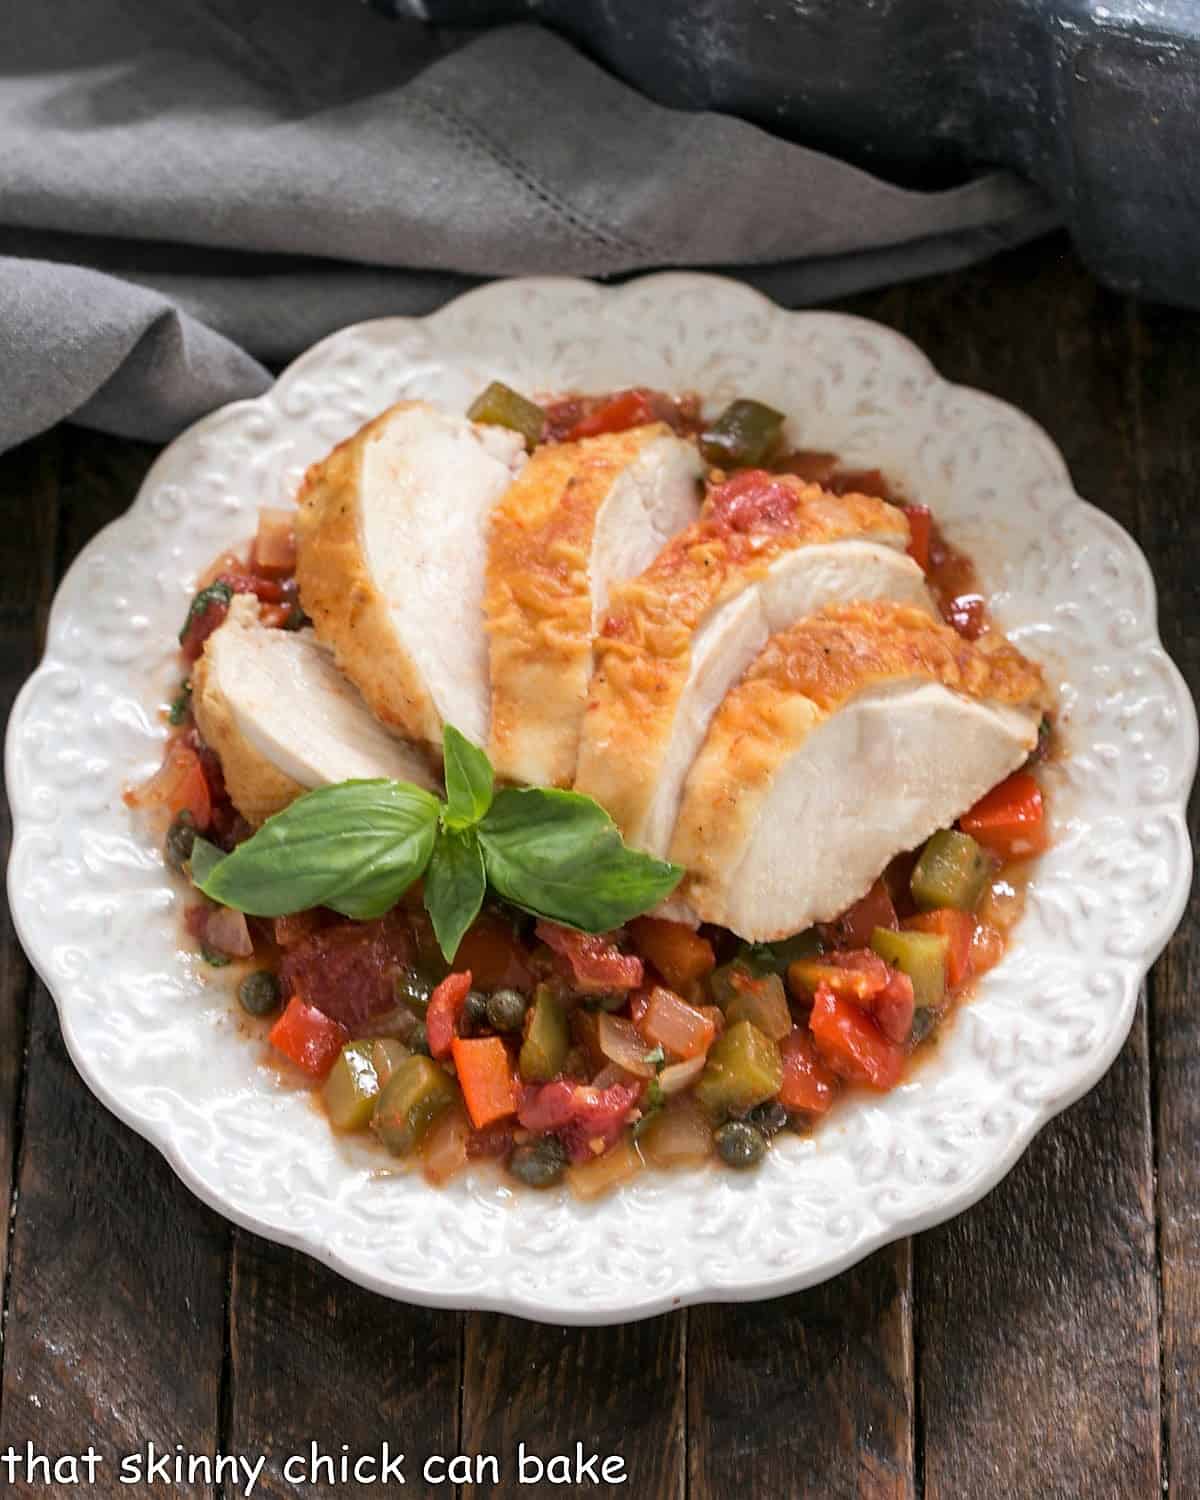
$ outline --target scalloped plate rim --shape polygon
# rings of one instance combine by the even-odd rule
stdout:
[[[1163,646],[1158,629],[1157,591],[1152,569],[1141,547],[1117,520],[1075,493],[1063,455],[1044,428],[1019,408],[991,393],[945,380],[919,346],[890,327],[856,315],[812,309],[787,310],[753,288],[726,276],[665,270],[609,287],[577,277],[541,276],[493,281],[469,290],[424,317],[387,316],[353,324],[329,334],[294,359],[263,395],[229,403],[193,423],[158,454],[128,509],[96,533],[80,551],[58,585],[47,620],[45,651],[13,702],[5,748],[5,776],[13,803],[13,852],[27,833],[14,793],[22,775],[17,733],[38,680],[60,668],[52,657],[69,593],[96,554],[111,546],[180,445],[218,427],[234,413],[272,404],[320,353],[350,336],[437,324],[471,302],[489,303],[519,288],[577,291],[602,301],[662,287],[698,288],[708,284],[760,304],[769,316],[870,334],[893,344],[910,364],[948,393],[962,393],[978,408],[989,405],[1036,437],[1078,507],[1100,519],[1143,574],[1150,645],[1156,647],[1176,693],[1186,739],[1183,793],[1160,809],[1183,824],[1185,835],[1173,886],[1152,941],[1130,961],[1134,972],[1101,1043],[1089,1052],[1087,1065],[1060,1094],[1041,1102],[1026,1123],[1013,1130],[1005,1150],[984,1163],[935,1205],[860,1236],[846,1252],[810,1270],[728,1284],[699,1285],[682,1294],[667,1292],[632,1301],[624,1297],[593,1301],[585,1307],[545,1306],[518,1294],[482,1295],[434,1292],[375,1274],[315,1240],[305,1229],[274,1223],[242,1209],[204,1181],[169,1134],[144,1117],[94,1068],[79,1042],[75,1027],[30,933],[19,894],[14,890],[15,862],[10,856],[7,885],[14,929],[31,964],[55,1002],[69,1056],[88,1087],[113,1114],[154,1146],[192,1193],[212,1209],[244,1229],[307,1254],[352,1281],[385,1296],[432,1308],[502,1312],[541,1322],[589,1325],[639,1320],[692,1304],[760,1300],[798,1291],[840,1274],[887,1244],[947,1221],[973,1206],[1008,1174],[1038,1132],[1053,1118],[1092,1089],[1112,1065],[1132,1027],[1141,981],[1172,936],[1188,904],[1194,855],[1186,833],[1186,794],[1195,778],[1200,740],[1194,703],[1182,673]]]

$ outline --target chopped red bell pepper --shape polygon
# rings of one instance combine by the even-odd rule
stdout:
[[[910,505],[903,507],[909,522],[910,538],[907,550],[909,555],[927,572],[929,567],[932,538],[932,513],[928,507],[921,505]]]
[[[613,394],[593,408],[578,420],[566,435],[566,441],[575,441],[582,438],[623,431],[660,420],[661,401],[656,402],[654,392],[641,388],[633,388]]]
[[[831,1070],[847,1080],[866,1084],[880,1091],[889,1091],[901,1078],[905,1056],[902,1046],[888,1039],[874,1020],[858,1003],[837,997],[828,986],[822,985],[817,988],[809,1023],[818,1052]]]
[[[783,1065],[783,1082],[778,1099],[785,1109],[823,1115],[831,1107],[839,1086],[838,1077],[822,1062],[811,1035],[801,1027],[795,1027],[779,1044]]]
[[[987,793],[959,822],[960,829],[1004,860],[1040,853],[1048,845],[1043,794],[1035,778],[1027,772],[1018,771]]]
[[[788,526],[795,514],[798,501],[796,488],[785,477],[760,469],[744,469],[710,489],[705,502],[705,512],[739,534]]]
[[[350,1032],[319,1010],[293,995],[284,1011],[269,1032],[268,1042],[315,1080],[323,1079],[332,1067],[342,1049],[350,1040]]]
[[[436,1059],[443,1059],[450,1055],[452,1044],[457,1032],[458,1023],[473,982],[473,974],[469,971],[450,973],[437,985],[430,998],[426,1013],[427,1038],[431,1055]]]

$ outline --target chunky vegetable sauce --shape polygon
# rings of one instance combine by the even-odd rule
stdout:
[[[337,1131],[371,1131],[386,1152],[418,1162],[431,1183],[445,1182],[474,1158],[491,1158],[531,1188],[566,1181],[581,1198],[598,1195],[651,1166],[693,1165],[714,1158],[737,1170],[755,1166],[781,1131],[809,1131],[848,1091],[893,1089],[978,977],[998,962],[1020,910],[1023,871],[1045,844],[1045,813],[1036,764],[1049,744],[1049,723],[1030,762],[922,848],[895,859],[866,895],[835,921],[776,943],[749,945],[722,929],[688,927],[646,915],[600,937],[534,918],[492,899],[467,931],[450,966],[443,957],[417,889],[377,921],[351,921],[323,908],[267,920],[215,905],[195,892],[186,912],[186,927],[208,965],[236,965],[238,1004],[261,1024],[278,1064],[311,1081]],[[839,493],[860,492],[905,504],[912,547],[948,624],[974,640],[989,623],[972,564],[945,541],[928,509],[893,496],[879,471],[849,471],[829,452],[779,452],[782,418],[757,402],[737,401],[705,428],[697,401],[639,389],[539,404],[492,385],[469,414],[522,431],[528,444],[569,440],[659,420],[696,439],[713,467],[793,473]],[[229,802],[217,758],[202,742],[191,719],[186,671],[239,592],[257,596],[264,621],[286,631],[305,624],[293,578],[294,549],[287,512],[265,510],[250,554],[220,557],[201,582],[179,637],[185,677],[168,714],[173,729],[160,772],[128,800],[164,818],[166,861],[187,875],[197,834],[228,852],[252,831]]]

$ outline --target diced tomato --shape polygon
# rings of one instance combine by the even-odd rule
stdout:
[[[902,1047],[886,1037],[874,1019],[858,1003],[838,997],[827,985],[820,985],[816,992],[809,1023],[816,1046],[825,1064],[840,1076],[850,1081],[864,1083],[880,1091],[890,1090],[901,1078],[905,1055]]]
[[[1029,772],[1018,771],[985,795],[959,822],[960,829],[1004,860],[1040,853],[1047,845],[1044,800],[1039,784]]]
[[[796,489],[786,478],[761,469],[744,469],[710,489],[705,504],[705,511],[729,527],[732,531],[742,533],[780,528],[787,525],[795,514],[797,503]]]
[[[350,1034],[344,1027],[315,1007],[307,1004],[298,995],[293,995],[284,1011],[268,1034],[268,1042],[315,1080],[323,1079],[335,1062],[341,1050],[350,1040]]]
[[[964,593],[953,597],[943,605],[943,614],[948,623],[965,639],[975,641],[983,634],[987,626],[986,602],[982,595],[974,593]]]
[[[923,570],[928,571],[932,538],[932,514],[929,508],[921,505],[903,506],[909,523],[910,539],[907,550],[909,556],[913,558]]]
[[[224,621],[228,613],[229,602],[221,597],[212,597],[207,600],[198,612],[190,612],[180,643],[181,652],[187,662],[193,663],[199,659],[208,638]]]
[[[840,997],[858,1003],[875,1018],[885,1036],[896,1042],[905,1042],[911,1033],[915,999],[912,983],[908,976],[886,964],[877,954],[868,949],[834,952],[822,962],[805,967],[801,960],[802,976],[807,987],[814,990],[823,985]]]
[[[510,923],[495,913],[485,912],[480,914],[462,938],[454,961],[461,968],[470,970],[478,987],[485,991],[506,987],[525,991],[531,987],[532,977],[528,962],[528,955]]]
[[[583,933],[550,921],[539,920],[536,927],[537,936],[554,951],[559,969],[583,994],[605,994],[631,990],[641,985],[644,975],[644,966],[640,958],[622,953],[616,945],[603,936]]]
[[[557,1133],[572,1161],[590,1160],[617,1140],[642,1092],[642,1084],[614,1083],[603,1089],[559,1079],[527,1092],[518,1115],[521,1125],[536,1134]]]
[[[860,494],[889,501],[892,499],[891,488],[881,470],[877,468],[868,470],[839,470],[830,477],[825,487],[837,495]]]
[[[882,877],[877,879],[865,896],[851,906],[835,922],[826,925],[825,930],[835,945],[856,948],[866,948],[876,927],[896,930],[899,926],[897,914],[887,885]]]
[[[469,970],[464,972],[453,972],[441,981],[433,991],[426,1012],[427,1039],[431,1055],[438,1060],[450,1055],[453,1041],[457,1033],[458,1023],[472,985],[472,975]]]
[[[279,972],[285,988],[357,1032],[373,1018],[395,1007],[395,978],[413,958],[413,943],[408,922],[402,913],[392,912],[372,922],[340,922],[315,929],[286,947]]]
[[[946,978],[950,987],[955,988],[964,983],[969,976],[971,968],[971,952],[976,923],[972,914],[952,908],[942,908],[918,914],[905,920],[904,928],[946,937],[948,944],[946,958]]]
[[[295,946],[325,925],[327,919],[323,909],[315,908],[273,919],[273,935],[275,943],[281,948],[287,949]]]
[[[637,1028],[652,1048],[658,1045],[681,1060],[704,1055],[712,1044],[716,1034],[715,1024],[702,1010],[693,1006],[669,989],[654,984],[650,989],[647,1006]]]
[[[656,401],[654,393],[643,388],[633,388],[610,395],[580,418],[566,435],[566,441],[574,441],[587,437],[626,430],[660,420],[661,401]]]
[[[783,1065],[783,1081],[778,1100],[788,1111],[802,1111],[812,1114],[824,1114],[830,1108],[839,1087],[838,1078],[821,1060],[811,1035],[804,1028],[796,1027],[779,1044]]]
[[[901,970],[892,969],[887,985],[870,1000],[869,1008],[884,1035],[894,1042],[903,1043],[908,1040],[912,1032],[915,1007],[915,993],[911,978]]]
[[[509,1057],[502,1040],[498,1036],[469,1039],[454,1037],[451,1043],[451,1050],[459,1083],[472,1124],[478,1130],[516,1113],[517,1101]]]
[[[163,808],[172,818],[185,811],[190,814],[198,831],[208,831],[212,815],[212,799],[200,756],[180,739],[170,742],[162,766],[143,786],[127,794],[126,799],[130,805],[142,808]]]
[[[710,973],[715,966],[715,955],[711,944],[697,932],[684,924],[650,917],[634,919],[629,929],[632,942],[643,957],[656,969],[668,986],[680,989]]]

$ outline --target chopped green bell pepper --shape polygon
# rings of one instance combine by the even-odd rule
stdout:
[[[912,872],[910,887],[915,903],[924,910],[949,907],[972,912],[978,904],[993,868],[991,860],[979,844],[971,837],[955,830],[940,830],[928,840]]]
[[[431,1058],[410,1054],[401,1060],[376,1099],[370,1125],[391,1154],[405,1157],[417,1147],[436,1118],[461,1096],[453,1079]]]
[[[908,976],[912,982],[916,1009],[938,1009],[944,1004],[946,984],[946,959],[950,942],[945,936],[912,931],[897,931],[875,927],[871,940],[871,947],[882,959]]]
[[[467,415],[470,419],[481,424],[501,426],[517,432],[524,438],[528,448],[535,446],[541,439],[545,426],[546,417],[543,409],[502,382],[492,381],[469,407]]]
[[[759,401],[740,399],[730,403],[715,421],[699,436],[699,447],[704,460],[711,465],[725,469],[760,466],[769,458],[779,443],[784,420],[783,414]]]
[[[717,1120],[743,1113],[777,1095],[783,1083],[782,1061],[777,1045],[751,1022],[743,1020],[729,1027],[710,1049],[705,1067],[694,1088],[697,1100],[712,1119]]]
[[[519,1054],[519,1070],[521,1078],[527,1082],[547,1082],[562,1070],[570,1045],[569,1029],[566,1015],[553,996],[548,985],[539,985],[536,991],[528,1026]]]

